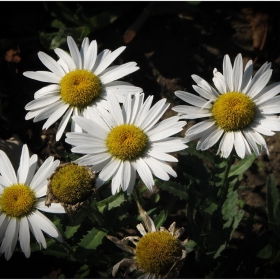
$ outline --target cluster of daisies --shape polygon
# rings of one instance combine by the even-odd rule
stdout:
[[[79,166],[89,167],[93,174],[97,174],[94,183],[97,188],[111,179],[112,195],[121,189],[131,195],[138,175],[151,192],[154,184],[153,175],[165,181],[177,176],[168,162],[176,162],[177,158],[169,154],[186,149],[189,141],[198,140],[196,149],[205,150],[216,146],[217,153],[226,158],[234,151],[242,159],[253,152],[258,155],[264,150],[268,153],[266,142],[262,135],[271,136],[276,131],[280,131],[280,120],[277,115],[280,111],[280,83],[268,85],[272,72],[270,63],[265,63],[253,77],[253,61],[249,61],[243,70],[242,57],[239,53],[232,66],[228,54],[224,57],[222,73],[214,69],[213,78],[214,87],[197,75],[191,75],[197,85],[192,86],[196,94],[176,90],[175,95],[190,105],[178,105],[171,109],[179,114],[160,120],[170,105],[164,98],[153,105],[153,96],[145,97],[142,89],[129,83],[117,80],[139,69],[134,61],[117,66],[110,66],[115,59],[124,51],[125,47],[121,47],[112,52],[106,49],[97,54],[97,42],[85,38],[79,50],[72,37],[66,37],[70,54],[59,48],[54,50],[59,59],[57,60],[42,52],[38,53],[39,58],[50,71],[25,72],[24,76],[50,84],[35,92],[34,99],[26,105],[25,109],[29,111],[26,116],[26,120],[33,119],[35,123],[46,119],[42,129],[47,129],[60,119],[55,140],[60,140],[65,130],[72,131],[67,133],[65,141],[73,146],[71,152],[84,155],[73,163]],[[17,174],[5,153],[0,150],[0,254],[5,253],[6,260],[11,257],[18,241],[26,257],[30,257],[30,230],[38,243],[45,248],[46,242],[42,231],[62,242],[62,239],[56,227],[40,212],[65,213],[65,209],[57,200],[50,204],[44,203],[50,178],[61,162],[49,157],[37,171],[37,155],[30,156],[24,144]],[[187,130],[184,137],[178,136],[187,123],[181,119],[196,119],[203,117],[203,121],[197,123]],[[182,260],[181,247],[175,253],[177,259]],[[89,175],[88,192],[91,193],[91,178]]]

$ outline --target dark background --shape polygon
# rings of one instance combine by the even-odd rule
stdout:
[[[112,22],[102,21],[88,35],[90,40],[97,40],[99,52],[106,48],[113,50],[123,45],[128,47],[114,63],[120,64],[131,61],[136,61],[141,69],[123,79],[142,88],[146,95],[155,95],[154,102],[165,97],[171,104],[170,108],[181,103],[175,96],[173,91],[182,90],[193,92],[191,75],[196,74],[211,82],[214,67],[221,71],[224,54],[228,54],[233,62],[237,54],[241,53],[245,62],[252,58],[256,70],[267,61],[271,62],[273,71],[272,82],[280,81],[280,31],[279,2],[189,2],[49,2],[14,2],[0,2],[0,87],[1,101],[0,138],[7,140],[16,133],[23,142],[28,144],[30,150],[44,160],[51,154],[60,159],[60,154],[53,149],[64,150],[69,148],[64,142],[64,137],[58,142],[54,141],[57,124],[42,132],[43,121],[34,124],[32,120],[25,121],[26,112],[23,107],[33,99],[34,92],[46,84],[26,78],[21,74],[25,71],[45,70],[37,55],[38,51],[43,51],[56,58],[54,53],[42,38],[42,33],[47,34],[59,31],[52,23],[55,19],[61,20],[67,28],[62,29],[64,36],[71,35],[79,43],[82,36],[76,37],[70,32],[79,26],[72,19],[84,15],[85,20],[103,12],[117,16]],[[7,262],[3,255],[0,259],[1,276],[7,278],[55,278],[62,273],[68,278],[73,278],[76,270],[75,264],[36,252],[31,254],[30,259],[26,259],[20,250]],[[279,183],[280,152],[279,133],[267,139],[270,156],[262,155],[245,175],[244,183],[249,189],[240,191],[240,195],[249,207],[259,207],[262,211],[265,207],[264,196],[266,175],[273,173]],[[133,38],[125,36],[127,29],[135,33]],[[170,110],[165,115],[166,117],[175,113]],[[68,50],[66,44],[62,44],[61,48]],[[136,21],[139,17],[145,20]]]

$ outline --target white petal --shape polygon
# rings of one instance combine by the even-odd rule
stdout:
[[[245,144],[244,142],[246,141],[243,136],[241,132],[239,131],[235,132],[234,133],[234,146],[237,154],[240,158],[244,158],[245,154]]]
[[[46,86],[42,88],[34,93],[34,98],[36,99],[40,97],[42,97],[46,95],[60,94],[59,93],[61,88],[60,85],[56,84],[53,84]]]
[[[95,40],[91,42],[89,47],[87,51],[86,52],[84,64],[84,69],[90,70],[90,71],[92,70],[94,65],[96,61],[97,55],[97,44],[96,40]]]
[[[47,106],[52,104],[61,99],[60,95],[56,94],[49,94],[45,96],[43,96],[41,97],[31,101],[25,106],[25,110],[35,110],[46,107]]]
[[[170,155],[158,150],[150,150],[146,153],[149,155],[157,159],[165,161],[175,162],[179,161],[174,156]]]
[[[267,101],[271,101],[273,97],[279,93],[280,91],[280,83],[275,83],[271,85],[264,88],[259,94],[260,95],[258,99],[255,100],[256,105],[259,106],[267,102]]]
[[[233,81],[232,79],[233,85],[233,91],[238,92],[240,92],[242,82],[243,74],[243,63],[241,54],[238,54],[234,62],[233,71]]]
[[[101,76],[100,77],[101,82],[104,84],[106,84],[119,79],[136,71],[140,68],[136,66],[125,67],[123,67],[127,65],[125,64],[119,67],[114,69],[114,71],[112,71],[108,72]]]
[[[223,94],[227,92],[227,84],[226,84],[224,76],[219,72],[218,72],[216,68],[215,68],[213,72],[214,74],[214,76],[212,80],[213,80],[215,86],[219,92],[219,93]]]
[[[6,229],[8,224],[10,220],[10,218],[9,218],[4,214],[2,213],[0,216],[0,243],[1,243],[5,235]]]
[[[161,166],[157,164],[157,160],[151,157],[146,157],[142,159],[145,161],[145,162],[149,167],[153,174],[157,177],[165,181],[169,180],[170,177],[169,176],[161,167]]]
[[[85,64],[86,60],[85,59],[89,45],[89,40],[86,36],[83,40],[80,50],[81,59],[82,61],[82,65],[83,69],[85,69],[92,70],[87,68],[86,69]]]
[[[56,112],[60,112],[65,106],[66,105],[63,101],[59,100],[54,103],[46,107],[41,110],[39,109],[37,114],[33,121],[36,122],[37,122],[50,117],[50,116]]]
[[[71,55],[72,58],[77,68],[78,69],[82,69],[82,62],[80,53],[77,46],[75,42],[71,36],[67,36],[67,41],[68,45]]]
[[[233,146],[234,142],[234,134],[231,130],[230,132],[225,132],[224,136],[223,136],[219,145],[219,148],[217,154],[220,152],[221,152],[221,157],[227,158],[230,154],[232,151]]]
[[[30,184],[31,189],[35,190],[40,189],[42,185],[44,185],[47,180],[47,179],[58,165],[59,165],[60,161],[59,160],[53,161],[53,157],[51,156],[49,157],[48,157],[40,167],[34,176]]]
[[[133,162],[138,173],[143,182],[148,189],[152,192],[153,192],[153,188],[154,182],[152,174],[149,168],[142,158],[138,158],[135,163]]]
[[[116,98],[113,94],[109,94],[108,97],[108,105],[110,113],[115,121],[117,125],[123,124],[124,122],[123,118],[122,111],[118,102]]]
[[[162,99],[159,101],[151,108],[146,116],[146,121],[138,125],[145,131],[146,132],[152,127],[155,125],[168,108],[170,104],[166,104],[166,99]],[[173,118],[172,120],[174,120]],[[175,117],[176,119],[176,116]]]
[[[202,88],[199,87],[195,85],[192,86],[195,91],[201,96],[206,99],[209,100],[216,98],[217,97],[212,96],[212,94]]]
[[[57,110],[50,115],[48,119],[43,126],[43,129],[47,129],[59,119],[65,112],[69,107],[69,104],[65,104],[63,105]]]
[[[247,129],[245,129],[244,128],[243,133],[246,139],[257,156],[258,156],[260,152],[259,153],[259,149],[252,135],[252,131]]]
[[[129,185],[130,185],[131,175],[131,163],[128,161],[124,161],[122,165],[123,165],[122,169],[121,172],[122,170],[121,179],[121,184],[123,191],[126,191]]]
[[[45,53],[43,52],[39,52],[38,55],[39,58],[42,62],[49,70],[55,74],[60,77],[63,77],[65,74],[63,70],[59,64],[51,57]]]
[[[181,119],[192,119],[208,117],[212,116],[212,112],[208,109],[202,109],[197,107],[184,105],[179,105],[172,108],[171,109],[176,112],[179,113]]]
[[[60,77],[55,74],[51,72],[43,71],[35,71],[37,72],[31,71],[26,71],[28,72],[24,72],[23,75],[29,78],[37,80],[43,82],[45,82],[59,84],[61,77]]]
[[[40,212],[37,210],[33,213],[34,214],[29,216],[29,219],[31,223],[37,223],[39,226],[41,230],[42,230],[52,237],[57,239],[58,241],[62,242],[63,240],[58,230],[52,222],[45,216]]]
[[[12,218],[9,222],[7,228],[5,232],[5,236],[2,242],[0,250],[0,254],[5,252],[5,256],[6,260],[9,260],[13,253],[17,242],[18,236],[19,227],[19,223],[16,219]]]
[[[67,53],[63,50],[59,48],[55,48],[57,49],[54,49],[54,51],[61,59],[66,64],[70,71],[76,70],[77,67],[75,63],[69,54]]]
[[[180,91],[175,91],[175,95],[179,98],[188,103],[201,108],[212,108],[212,105],[210,104],[206,104],[207,102],[206,100],[202,98],[188,92]]]
[[[85,165],[83,166],[90,165],[92,166],[92,170],[97,172],[101,170],[105,165],[109,164],[108,163],[111,159],[112,158],[110,154],[106,152],[107,153],[96,154],[98,155],[87,155],[80,158],[76,161],[81,165]],[[99,169],[101,165],[102,166],[104,166],[100,169]]]
[[[126,47],[125,48],[124,46],[117,49],[113,52],[106,56],[99,65],[98,68],[93,72],[97,75],[101,74],[120,54],[124,51]]]
[[[61,121],[57,129],[56,137],[56,141],[59,141],[68,123],[70,118],[73,111],[73,107],[70,107],[66,112]]]
[[[233,84],[233,79],[232,81],[233,75],[233,71],[229,56],[227,55],[224,56],[223,65],[223,75],[225,79],[227,86],[227,87],[231,93],[234,89]]]
[[[212,99],[216,99],[219,95],[215,89],[206,81],[200,77],[196,75],[191,75],[192,79],[197,83],[197,85],[209,93],[214,98]]]
[[[189,128],[186,132],[184,140],[187,142],[198,139],[205,133],[207,133],[208,129],[209,129],[216,124],[215,123],[213,120],[209,119],[198,123]]]
[[[9,159],[6,154],[6,153],[1,150],[0,153],[0,172],[4,180],[10,185],[16,184],[17,182],[17,178],[13,167]]]
[[[45,205],[45,198],[39,198],[37,202],[36,208],[41,211],[51,213],[65,213],[65,211],[63,207],[62,207],[60,203],[52,203],[49,207]]]
[[[246,92],[246,89],[247,87],[250,83],[253,73],[253,64],[252,60],[249,60],[246,65],[245,68],[243,75],[242,85],[241,86],[241,92]]]
[[[72,119],[83,129],[89,133],[93,136],[102,140],[107,138],[108,132],[101,126],[91,120],[87,119],[83,117],[77,116],[73,116]],[[67,133],[66,136],[68,135]]]
[[[112,177],[119,168],[121,164],[121,161],[116,159],[112,159],[111,162],[108,163],[100,173],[96,181],[96,186],[97,188],[101,186],[108,180]]]
[[[29,258],[31,253],[30,246],[30,235],[28,221],[26,217],[24,217],[20,219],[19,224],[19,236],[20,246],[25,255],[26,258]]]
[[[216,126],[212,127],[210,127],[202,136],[197,145],[197,149],[206,150],[208,149],[218,142],[220,138],[224,132],[225,131]]]
[[[256,80],[255,81],[255,76],[251,83],[249,88],[247,92],[247,95],[252,98],[254,98],[266,85],[269,81],[271,77],[272,73],[272,70],[268,70]]]
[[[37,221],[36,222],[36,217],[34,220],[34,215],[33,213],[27,217],[30,230],[34,236],[37,242],[41,245],[46,249],[46,247],[47,247],[45,238],[41,230]]]
[[[18,170],[18,183],[25,184],[28,175],[30,163],[29,153],[28,148],[26,144],[24,144],[22,148],[22,154],[21,152],[20,162]]]

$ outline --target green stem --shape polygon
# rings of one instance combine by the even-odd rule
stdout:
[[[228,191],[228,189],[229,185],[227,181],[233,158],[233,152],[231,152],[229,156],[226,160],[226,164],[225,169],[221,183],[221,185],[218,194],[218,198],[220,202],[219,203],[220,207],[222,205],[227,195]]]

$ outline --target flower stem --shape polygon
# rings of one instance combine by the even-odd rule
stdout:
[[[230,169],[232,164],[233,156],[233,152],[231,152],[229,156],[225,161],[225,171],[224,171],[222,179],[220,188],[218,193],[219,205],[221,206],[223,203],[227,195],[228,191],[228,189],[229,185],[227,181],[228,181],[228,177]]]

